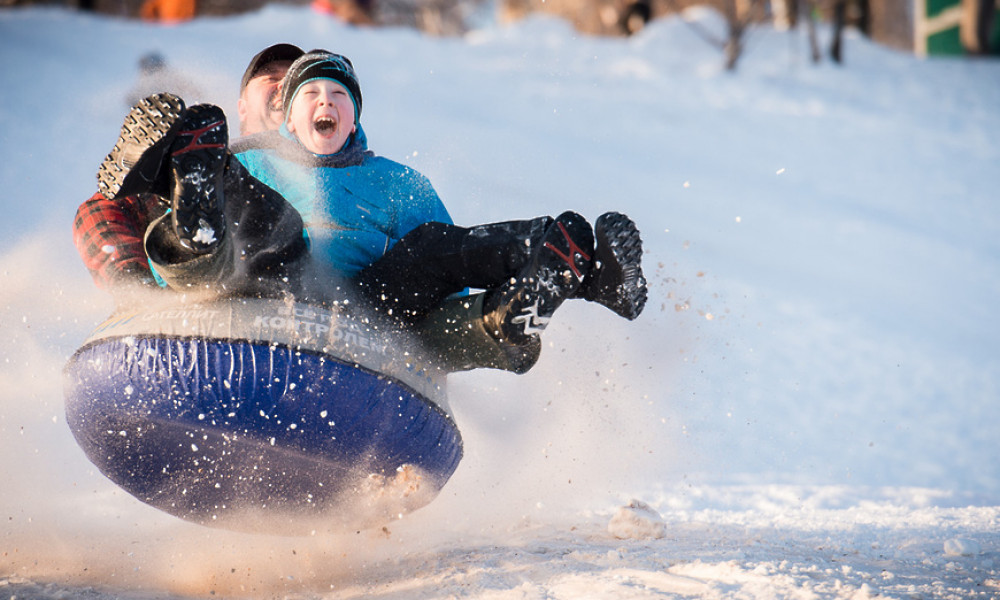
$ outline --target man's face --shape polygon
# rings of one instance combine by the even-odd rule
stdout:
[[[345,87],[331,79],[318,79],[302,85],[291,102],[287,126],[289,131],[311,152],[322,155],[333,154],[341,149],[355,129],[355,109],[353,100]]]
[[[282,123],[283,113],[280,103],[280,85],[290,65],[290,61],[274,61],[265,66],[249,81],[238,102],[238,111],[241,135],[249,135],[265,131],[278,129]]]

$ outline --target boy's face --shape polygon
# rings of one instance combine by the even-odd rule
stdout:
[[[341,84],[329,79],[319,79],[305,84],[299,89],[291,103],[287,124],[288,130],[311,152],[322,155],[337,153],[355,130],[355,108],[349,92]]]
[[[287,61],[273,61],[257,72],[244,89],[238,103],[238,110],[241,134],[248,135],[270,130],[276,130],[280,127],[284,115],[280,102],[280,85],[291,63]]]

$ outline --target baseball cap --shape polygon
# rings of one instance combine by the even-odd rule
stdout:
[[[272,62],[283,61],[293,62],[304,54],[304,51],[295,45],[284,43],[280,43],[268,47],[256,54],[250,62],[241,80],[240,93],[244,90],[251,79],[265,67]]]

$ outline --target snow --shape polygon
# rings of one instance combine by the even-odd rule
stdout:
[[[809,64],[802,34],[754,29],[737,73],[722,71],[722,57],[679,19],[662,19],[631,40],[582,37],[558,20],[535,18],[506,28],[486,27],[459,39],[436,39],[402,29],[351,29],[302,8],[269,8],[254,14],[161,27],[49,8],[0,10],[0,175],[7,198],[0,243],[0,598],[446,598],[964,599],[1000,597],[1000,359],[996,302],[1000,295],[1000,65],[994,60],[921,60],[848,35],[845,66]],[[469,224],[576,210],[592,219],[607,209],[628,213],[644,233],[651,302],[637,322],[624,322],[599,306],[570,302],[551,321],[541,362],[526,376],[484,371],[452,377],[450,400],[465,439],[466,458],[438,500],[384,528],[341,536],[267,537],[203,528],[174,519],[134,500],[93,470],[64,424],[59,370],[81,341],[112,309],[111,299],[92,285],[69,239],[75,207],[94,191],[96,167],[115,141],[140,56],[158,49],[190,85],[233,117],[241,69],[257,50],[278,40],[343,52],[355,61],[365,93],[363,122],[374,150],[428,174],[459,223]],[[613,524],[622,509],[635,518],[634,535],[617,536]],[[712,13],[693,11],[705,27],[721,26]]]
[[[621,539],[657,539],[665,537],[666,531],[666,526],[661,515],[644,502],[633,499],[628,505],[619,508],[608,524],[608,532],[615,537]]]

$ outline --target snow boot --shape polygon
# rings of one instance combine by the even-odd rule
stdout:
[[[110,153],[101,164],[97,176],[99,189],[104,196],[110,199],[144,193],[152,193],[165,197],[169,192],[169,184],[164,166],[168,149],[185,113],[185,106],[182,99],[168,92],[150,96],[138,102],[130,111],[124,121],[118,141]]]
[[[489,294],[484,303],[484,324],[488,332],[501,343],[520,345],[528,344],[544,330],[556,309],[576,292],[590,269],[594,244],[594,233],[588,222],[577,213],[567,212],[559,216],[546,231],[535,248],[529,261],[514,278]]]
[[[647,300],[647,283],[641,269],[642,241],[634,222],[623,214],[610,212],[598,217],[594,227],[596,242],[593,266],[574,297],[581,298],[604,305],[617,314],[629,320],[634,320],[642,311]]]
[[[497,346],[504,358],[504,362],[499,366],[495,367],[518,374],[523,374],[529,371],[539,359],[541,351],[541,340],[539,335],[531,335],[525,341],[518,343],[513,343],[507,340],[497,340]]]
[[[173,181],[173,188],[170,195],[172,209],[171,218],[181,245],[198,254],[210,252],[218,243],[224,233],[224,185],[223,178],[228,157],[228,126],[222,109],[216,106],[204,104],[188,108],[170,146],[170,171]]]

